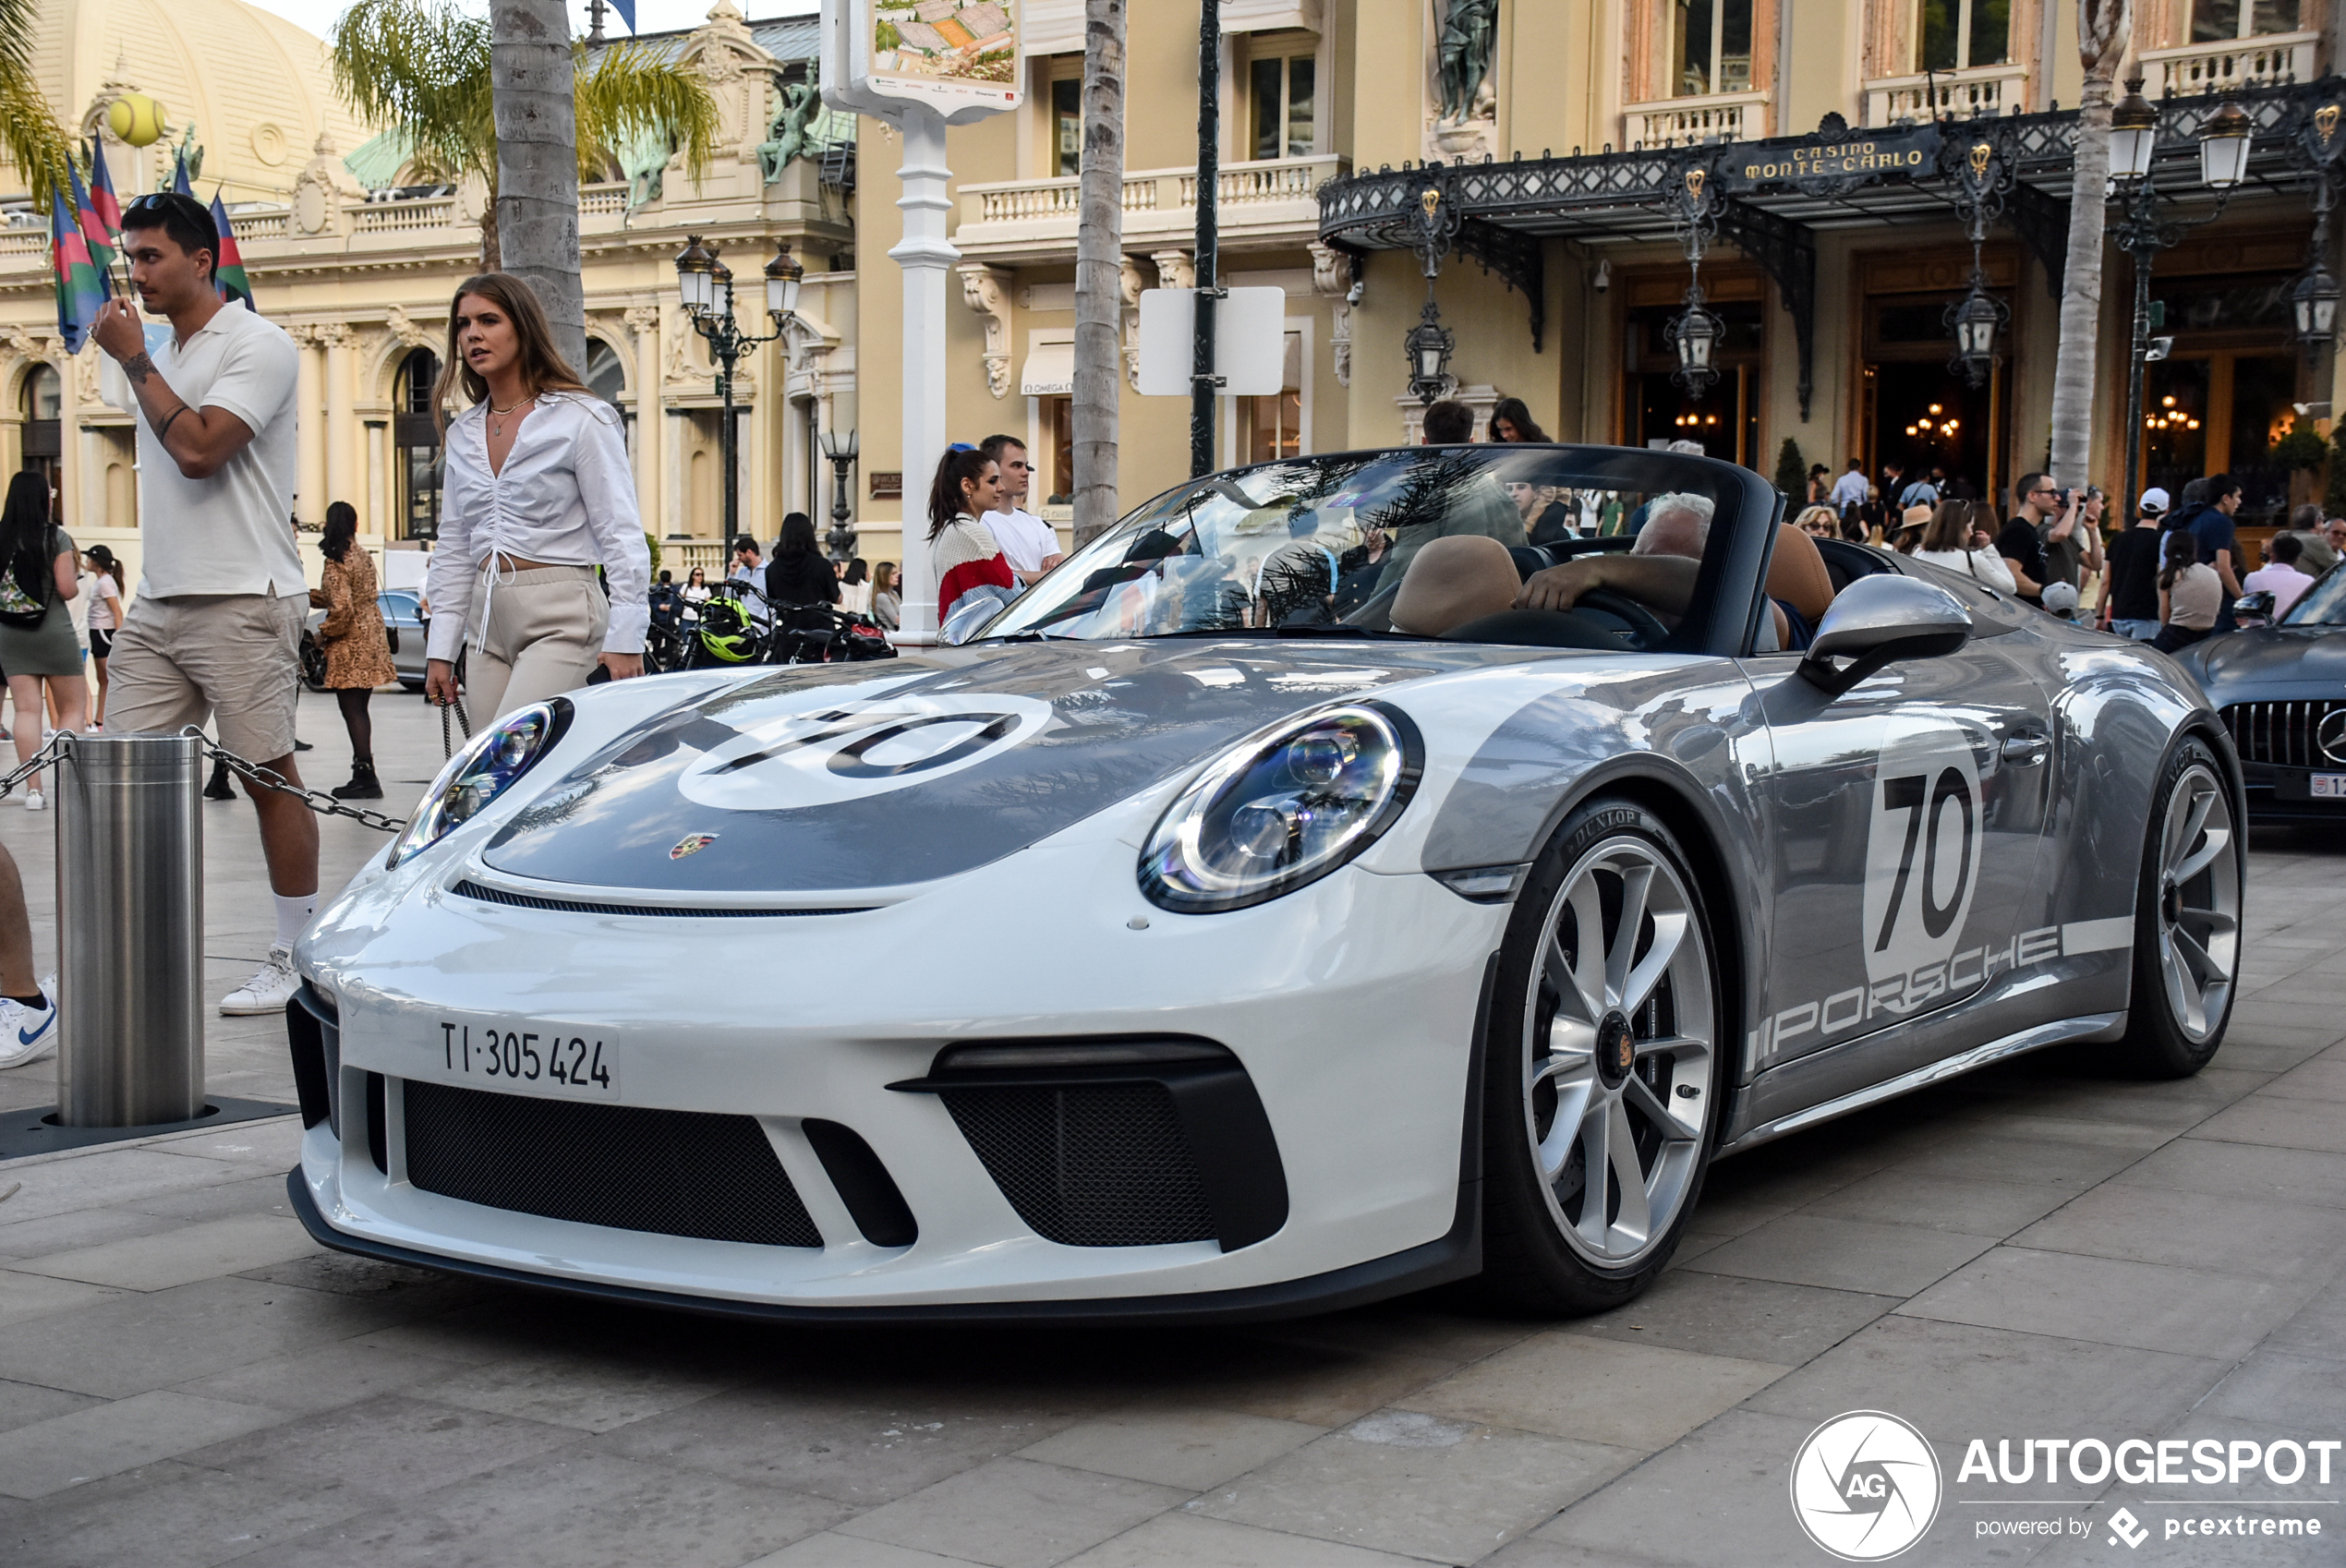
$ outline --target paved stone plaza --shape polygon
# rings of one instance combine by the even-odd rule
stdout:
[[[2346,845],[2260,837],[2252,862],[2246,993],[2215,1067],[2182,1084],[2116,1083],[2046,1055],[1849,1120],[1719,1166],[1675,1269],[1647,1299],[1607,1317],[1553,1325],[1497,1317],[1440,1296],[1244,1331],[1058,1333],[780,1330],[598,1306],[361,1261],[317,1248],[288,1213],[283,1186],[299,1129],[295,1117],[1,1165],[0,1321],[0,1561],[18,1565],[335,1562],[908,1568],[1094,1565],[1820,1564],[1785,1500],[1794,1451],[1819,1421],[1854,1408],[1895,1412],[1940,1447],[1949,1498],[1932,1537],[1902,1562],[1953,1563],[2132,1560],[2105,1535],[2122,1502],[2148,1524],[2275,1495],[2271,1488],[1966,1488],[1954,1478],[1970,1439],[2346,1437]],[[239,982],[267,947],[267,905],[248,807],[207,808],[212,991]],[[290,1101],[292,1080],[276,1019],[211,1020],[213,1092]],[[2144,1544],[2146,1561],[2306,1564],[2346,1562],[2346,1510],[2328,1501],[2319,1540]],[[417,698],[379,697],[378,743],[397,810],[409,804],[440,754],[438,728]],[[0,802],[0,837],[22,862],[48,966],[52,820]],[[304,698],[312,782],[339,782],[345,753],[330,705]],[[1977,1538],[1981,1520],[2070,1515],[2086,1527],[2047,1546]],[[353,823],[326,823],[330,886],[383,843]],[[52,1100],[53,1061],[0,1076],[0,1108]],[[1988,1490],[2055,1507],[1966,1506]],[[2295,1497],[2346,1498],[2340,1475]]]

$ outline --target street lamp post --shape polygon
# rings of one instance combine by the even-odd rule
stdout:
[[[2145,367],[2149,333],[2149,273],[2158,252],[2179,244],[2187,233],[2220,218],[2230,193],[2244,176],[2254,132],[2253,121],[2229,99],[2202,126],[2199,137],[2202,185],[2217,193],[2217,204],[2211,212],[2195,219],[2163,217],[2152,171],[2159,125],[2159,113],[2141,94],[2142,78],[2129,79],[2127,95],[2113,110],[2110,139],[2111,177],[2118,186],[2121,217],[2110,237],[2133,260],[2134,287],[2127,401],[2123,521],[2136,516],[2144,417]]]
[[[826,537],[827,549],[834,562],[853,560],[857,543],[857,531],[851,523],[850,473],[859,455],[857,432],[851,429],[842,440],[835,431],[825,433],[821,439],[822,453],[834,466],[835,490],[831,511],[832,525]]]
[[[767,311],[775,330],[763,335],[742,332],[735,317],[732,272],[697,234],[689,235],[686,248],[674,259],[681,297],[688,320],[708,343],[718,367],[715,379],[721,404],[720,456],[722,464],[723,537],[719,561],[739,531],[737,430],[732,389],[738,360],[756,347],[781,336],[794,310],[804,269],[792,256],[787,241],[778,242],[777,255],[764,268]]]
[[[1410,370],[1409,389],[1425,407],[1447,393],[1452,383],[1447,369],[1455,346],[1455,333],[1441,325],[1434,287],[1441,265],[1460,226],[1461,216],[1455,203],[1446,199],[1444,187],[1437,176],[1425,184],[1410,214],[1411,242],[1428,287],[1419,324],[1405,334],[1404,346]]]
[[[1985,233],[2002,211],[2005,194],[2013,183],[2013,169],[1993,140],[1981,135],[1953,153],[1952,175],[1975,259],[1965,297],[1946,311],[1945,320],[1954,339],[1955,351],[1949,368],[1960,370],[1973,389],[1984,385],[1993,368],[1998,335],[2009,317],[2009,307],[1991,293],[1981,258]]]

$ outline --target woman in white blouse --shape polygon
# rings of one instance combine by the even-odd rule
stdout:
[[[466,281],[452,303],[448,356],[434,391],[435,415],[443,421],[446,469],[440,536],[427,572],[426,593],[434,609],[428,644],[427,696],[437,704],[458,696],[454,667],[461,647],[471,645],[466,682],[478,719],[489,719],[586,682],[599,662],[616,680],[638,675],[647,627],[649,562],[618,413],[590,392],[555,348],[543,308],[526,282],[509,274],[487,272]],[[451,422],[445,405],[459,384],[472,406]]]
[[[1993,547],[1992,535],[1980,525],[1980,503],[1953,499],[1938,503],[1925,526],[1921,545],[1911,557],[1969,576],[2002,593],[2015,593],[2017,587],[2008,567]]]

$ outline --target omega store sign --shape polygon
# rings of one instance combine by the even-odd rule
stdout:
[[[1764,187],[1824,185],[1844,188],[1888,177],[1916,178],[1935,175],[1941,137],[1936,125],[1928,124],[1794,139],[1787,138],[1732,145],[1722,150],[1714,166],[1716,177],[1728,191],[1744,191]]]

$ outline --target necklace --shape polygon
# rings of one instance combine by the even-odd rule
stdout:
[[[501,437],[504,423],[503,416],[510,415],[534,401],[537,394],[533,393],[502,409],[499,409],[492,402],[489,406],[492,420],[491,437]]]

